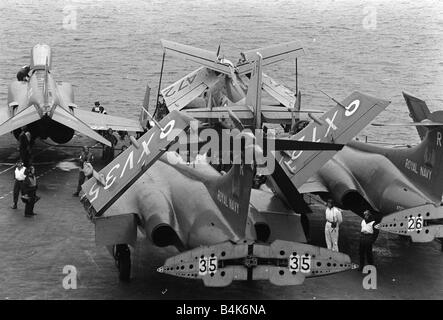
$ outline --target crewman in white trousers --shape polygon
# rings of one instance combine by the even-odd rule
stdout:
[[[339,225],[343,222],[341,211],[337,207],[333,206],[333,202],[332,199],[328,199],[327,203],[327,207],[325,213],[326,218],[325,231],[325,238],[328,249],[338,252],[339,251],[338,247]]]

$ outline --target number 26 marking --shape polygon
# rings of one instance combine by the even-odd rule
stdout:
[[[423,218],[420,216],[416,217],[412,216],[408,218],[408,231],[412,232],[415,231],[421,231],[423,227]]]

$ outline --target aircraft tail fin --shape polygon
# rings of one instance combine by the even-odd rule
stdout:
[[[431,113],[425,102],[425,101],[412,96],[404,92],[403,91],[403,95],[409,110],[410,115],[414,122],[420,122],[426,119],[428,120]],[[425,138],[427,130],[426,127],[418,126],[416,128],[421,139],[422,140]]]
[[[241,237],[245,236],[246,225],[249,209],[251,189],[255,171],[253,163],[245,163],[245,152],[242,152],[242,155],[234,159],[234,163],[231,168],[226,174],[211,181],[207,185],[213,199],[219,208],[227,222],[237,235]],[[243,145],[245,149],[255,147],[254,143],[247,144],[249,138],[241,133],[235,139],[242,139],[244,143]]]
[[[395,150],[392,153],[391,159],[404,174],[419,187],[421,191],[427,194],[436,203],[440,203],[442,199],[443,187],[443,126],[434,124],[443,122],[443,111],[437,111],[428,115],[426,120],[422,122],[424,124],[430,120],[429,125],[419,126],[427,128],[426,133],[421,143],[414,147],[405,149]]]

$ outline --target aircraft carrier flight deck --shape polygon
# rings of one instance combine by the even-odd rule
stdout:
[[[82,144],[95,144],[91,139],[75,137],[70,147],[56,147],[43,143],[37,143],[34,160],[39,183],[38,193],[41,197],[35,208],[36,216],[30,219],[23,216],[24,205],[21,201],[16,210],[11,209],[12,199],[13,173],[11,168],[17,155],[16,142],[10,134],[1,138],[0,197],[0,235],[1,239],[0,260],[0,299],[228,299],[417,299],[441,299],[443,295],[443,256],[440,243],[436,241],[428,243],[410,243],[409,239],[382,232],[374,246],[375,261],[377,269],[377,290],[365,290],[362,284],[364,275],[355,270],[324,277],[306,279],[303,285],[284,287],[275,286],[266,281],[250,283],[236,282],[222,289],[204,287],[202,280],[188,280],[160,274],[156,270],[170,256],[178,253],[175,248],[162,249],[149,244],[145,241],[139,241],[132,253],[132,274],[130,283],[120,282],[114,260],[105,247],[95,246],[94,225],[89,222],[78,198],[71,196],[77,184],[78,169],[66,168],[59,164],[77,156]],[[351,259],[358,264],[358,253],[360,218],[352,213],[345,212],[339,242],[340,250],[350,255]],[[319,206],[317,212],[309,216],[312,236],[312,244],[325,247],[323,207]],[[63,289],[64,266],[75,266],[78,278],[77,289]],[[101,148],[95,148],[94,153],[100,158]]]

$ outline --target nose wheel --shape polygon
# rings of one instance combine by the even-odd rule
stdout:
[[[129,282],[130,279],[131,265],[130,250],[128,245],[126,244],[118,244],[114,246],[114,257],[118,271],[119,271],[119,279],[124,282]]]

